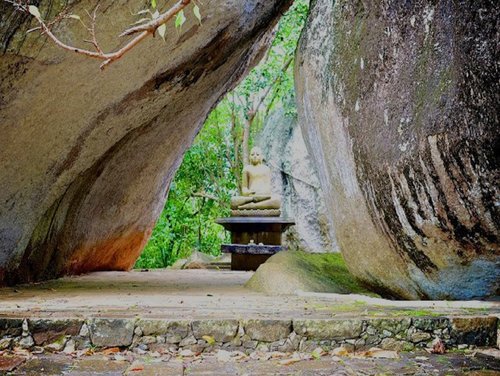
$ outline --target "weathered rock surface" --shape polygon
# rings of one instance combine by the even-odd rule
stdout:
[[[103,72],[98,71],[99,62],[60,50],[34,33],[26,37],[24,31],[30,27],[6,2],[0,2],[0,38],[5,52],[0,59],[0,118],[2,136],[0,144],[0,282],[12,283],[50,278],[66,273],[79,273],[94,270],[125,270],[131,267],[140,253],[163,206],[169,184],[185,150],[190,144],[211,108],[261,56],[268,44],[271,30],[290,2],[286,0],[205,1],[202,7],[203,24],[199,26],[191,16],[180,34],[169,23],[166,42],[150,38]],[[98,21],[98,36],[104,49],[113,50],[120,41],[117,35],[135,20],[130,14],[144,6],[142,1],[130,0],[125,2],[99,1],[103,14]],[[81,44],[85,37],[83,27],[70,20],[54,29],[68,43]],[[95,4],[87,1],[72,2],[70,12],[82,15]],[[58,12],[57,4],[42,0],[40,6],[42,14]]]
[[[258,137],[257,144],[262,148],[267,164],[272,170],[273,189],[282,196],[282,216],[294,219],[296,224],[285,232],[283,242],[291,249],[299,249],[304,251],[321,253],[338,251],[335,240],[333,228],[326,213],[323,196],[315,170],[305,144],[297,119],[291,115],[287,115],[283,108],[279,108],[270,115]]]
[[[500,277],[498,182],[498,124],[499,92],[497,22],[500,16],[500,9],[495,2],[414,1],[406,2],[391,0],[372,2],[353,0],[317,0],[312,2],[310,16],[300,43],[296,64],[299,114],[305,140],[316,166],[340,249],[351,272],[381,292],[401,298],[467,299],[498,294]]]
[[[244,286],[251,289],[273,295],[282,295],[294,294],[297,290],[313,292],[322,292],[346,294],[352,293],[371,294],[348,272],[341,255],[337,253],[323,254],[312,254],[299,251],[283,251],[274,255],[261,265]]]

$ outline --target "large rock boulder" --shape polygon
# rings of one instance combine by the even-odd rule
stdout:
[[[300,251],[283,251],[274,255],[259,267],[255,273],[248,281],[245,286],[251,289],[273,295],[286,295],[293,294],[299,291],[349,294],[353,293],[375,295],[370,292],[355,278],[348,271],[341,254],[337,253],[321,254],[312,254]]]
[[[341,251],[351,272],[380,292],[402,298],[468,299],[498,294],[500,279],[498,164],[499,135],[498,128],[499,88],[497,30],[500,8],[497,3],[489,1],[405,1],[317,0],[312,2],[310,16],[302,37],[296,61],[296,72],[299,112],[304,135],[318,172]]]
[[[248,69],[259,60],[268,44],[273,26],[289,4],[290,0],[208,0],[203,2],[201,27],[191,14],[180,32],[175,31],[172,22],[168,25],[166,42],[151,37],[103,72],[99,72],[99,62],[60,50],[35,32],[26,37],[30,17],[12,13],[11,5],[0,1],[0,39],[4,52],[0,59],[0,159],[2,167],[0,171],[0,282],[12,283],[44,279],[67,273],[78,273],[95,270],[125,270],[131,267],[140,253],[163,206],[170,181],[186,149],[192,141],[208,113],[225,92],[231,89]],[[112,50],[121,42],[116,36],[135,20],[130,14],[144,8],[145,1],[131,0],[118,2],[105,0],[99,2],[103,14],[96,25],[103,49]],[[66,43],[79,44],[87,37],[78,22],[69,20],[55,27],[55,31]],[[96,2],[82,1],[71,2],[70,12],[83,16]],[[42,15],[58,13],[60,4],[42,0],[40,6]]]
[[[263,150],[266,164],[270,167],[273,173],[272,178],[273,189],[282,196],[282,216],[291,218],[297,223],[285,232],[283,242],[291,249],[298,249],[314,253],[337,252],[333,228],[327,215],[323,197],[316,172],[303,139],[300,127],[294,115],[287,115],[287,111],[283,107],[279,107],[267,118],[263,128],[259,133],[257,143]]]

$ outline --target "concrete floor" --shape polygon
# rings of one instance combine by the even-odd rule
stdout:
[[[302,292],[286,296],[271,296],[246,289],[243,284],[252,276],[252,272],[205,270],[197,270],[167,270],[120,272],[98,272],[76,277],[68,277],[43,283],[0,289],[0,317],[105,317],[184,318],[188,319],[211,318],[306,318],[369,316],[402,316],[417,311],[421,313],[458,314],[500,314],[500,302],[392,301],[357,295],[321,294]]]

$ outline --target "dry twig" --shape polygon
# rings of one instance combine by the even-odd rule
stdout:
[[[95,30],[96,17],[97,6],[93,11],[92,15],[88,14],[91,21],[91,26],[87,28],[91,36],[91,40],[84,41],[91,44],[95,47],[95,51],[85,49],[69,45],[61,41],[51,30],[52,25],[62,18],[73,18],[62,11],[52,22],[47,24],[40,16],[30,12],[30,6],[28,1],[18,0],[3,0],[11,4],[19,11],[28,14],[32,14],[36,19],[40,26],[29,31],[39,30],[55,43],[60,48],[86,56],[104,61],[100,66],[102,70],[108,65],[117,60],[137,45],[149,35],[153,36],[158,28],[170,20],[190,4],[191,0],[180,0],[165,12],[160,14],[155,18],[148,22],[128,29],[121,33],[120,36],[128,36],[134,34],[138,34],[130,40],[122,47],[114,52],[106,53],[101,49],[97,41]]]

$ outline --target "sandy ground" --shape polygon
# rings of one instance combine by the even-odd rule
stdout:
[[[252,276],[252,272],[206,270],[167,270],[120,272],[98,272],[76,277],[68,277],[43,283],[0,289],[0,317],[132,317],[136,316],[157,318],[287,318],[308,317],[312,318],[366,316],[396,316],[418,314],[500,314],[500,302],[480,302],[476,301],[458,302],[434,301],[393,301],[371,298],[359,295],[321,294],[302,292],[286,296],[270,296],[250,290],[244,287],[245,282]]]

